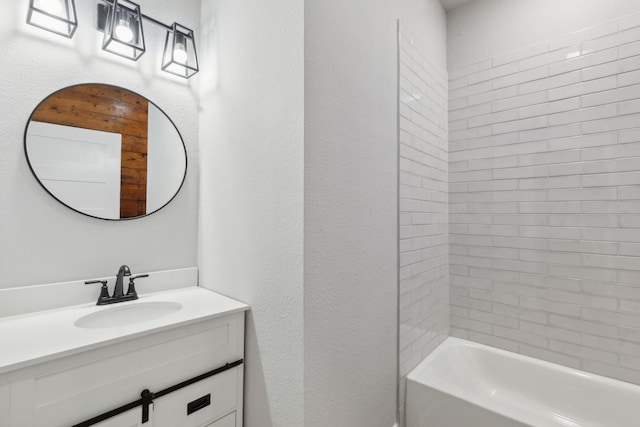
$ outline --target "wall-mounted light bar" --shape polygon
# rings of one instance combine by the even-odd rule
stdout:
[[[141,13],[140,5],[128,0],[101,0],[98,4],[98,15],[97,29],[104,32],[102,49],[111,53],[136,61],[146,52],[142,21],[144,20],[167,30],[166,34],[161,69],[169,73],[188,79],[199,71],[194,35],[193,31],[177,23],[168,25]],[[71,38],[77,27],[77,21],[74,0],[30,0],[30,4],[27,21],[31,25]]]

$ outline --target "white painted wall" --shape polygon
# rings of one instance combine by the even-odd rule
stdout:
[[[447,14],[448,69],[453,70],[463,67],[511,50],[518,49],[537,42],[582,29],[635,12],[640,11],[640,3],[636,0],[477,0],[453,10]]]
[[[99,47],[99,33],[93,27],[95,19],[95,1],[76,1],[80,25],[72,41],[25,24],[28,1],[3,2],[3,12],[0,17],[0,40],[4,57],[0,64],[0,226],[0,288],[48,283],[77,279],[113,275],[120,264],[128,263],[134,271],[155,271],[196,265],[197,260],[198,172],[198,143],[197,94],[191,86],[197,84],[197,77],[188,83],[165,76],[158,68],[165,32],[150,25],[146,25],[147,53],[136,63],[102,52]],[[119,85],[140,93],[158,104],[175,122],[184,137],[189,155],[190,166],[185,186],[176,199],[165,209],[147,218],[121,222],[111,222],[90,218],[69,210],[48,195],[34,179],[27,165],[23,150],[23,133],[28,117],[39,102],[52,92],[63,87],[84,82],[99,82]],[[139,3],[147,14],[163,21],[177,21],[198,31],[200,14],[199,1],[143,0]]]
[[[396,413],[398,284],[397,235],[397,172],[398,168],[397,119],[397,19],[401,19],[411,27],[423,29],[418,37],[434,43],[433,50],[444,64],[444,13],[438,1],[309,0],[305,4],[305,229],[304,343],[305,347],[305,427],[346,426],[388,427],[394,424]]]
[[[202,81],[200,122],[201,158],[204,165],[201,172],[200,268],[202,285],[250,304],[246,327],[245,426],[250,427],[286,427],[303,425],[303,300],[303,94],[303,3],[296,0],[259,1],[203,0],[201,56]]]

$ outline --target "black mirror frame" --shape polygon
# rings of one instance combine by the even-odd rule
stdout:
[[[90,83],[81,83],[68,86],[55,91],[46,96],[33,110],[28,119],[25,128],[23,138],[23,147],[26,161],[35,179],[48,194],[61,204],[71,210],[88,217],[106,221],[126,221],[144,218],[161,210],[171,203],[175,199],[182,189],[185,182],[188,169],[188,155],[185,143],[181,133],[176,125],[166,112],[155,103],[139,93],[123,87],[106,83],[100,83],[92,82]],[[128,91],[143,98],[156,107],[169,121],[173,126],[178,134],[184,151],[185,167],[181,183],[173,196],[163,205],[152,212],[134,217],[124,218],[104,218],[88,214],[72,207],[63,202],[50,192],[38,177],[29,159],[27,147],[27,135],[30,124],[35,113],[44,102],[51,97],[61,92],[75,87],[88,85],[97,85],[106,86]]]

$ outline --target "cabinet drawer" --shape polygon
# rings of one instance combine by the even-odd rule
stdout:
[[[236,412],[231,412],[233,413],[229,414],[221,419],[214,422],[204,427],[235,427],[236,425]]]
[[[219,418],[226,413],[235,410],[237,403],[237,389],[241,366],[231,369],[154,400],[154,427],[199,427]],[[224,422],[222,426],[227,427]]]

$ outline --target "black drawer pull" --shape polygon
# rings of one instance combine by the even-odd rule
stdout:
[[[191,415],[191,414],[200,410],[210,405],[211,401],[211,395],[209,394],[205,396],[204,396],[193,401],[187,404],[187,415]]]

